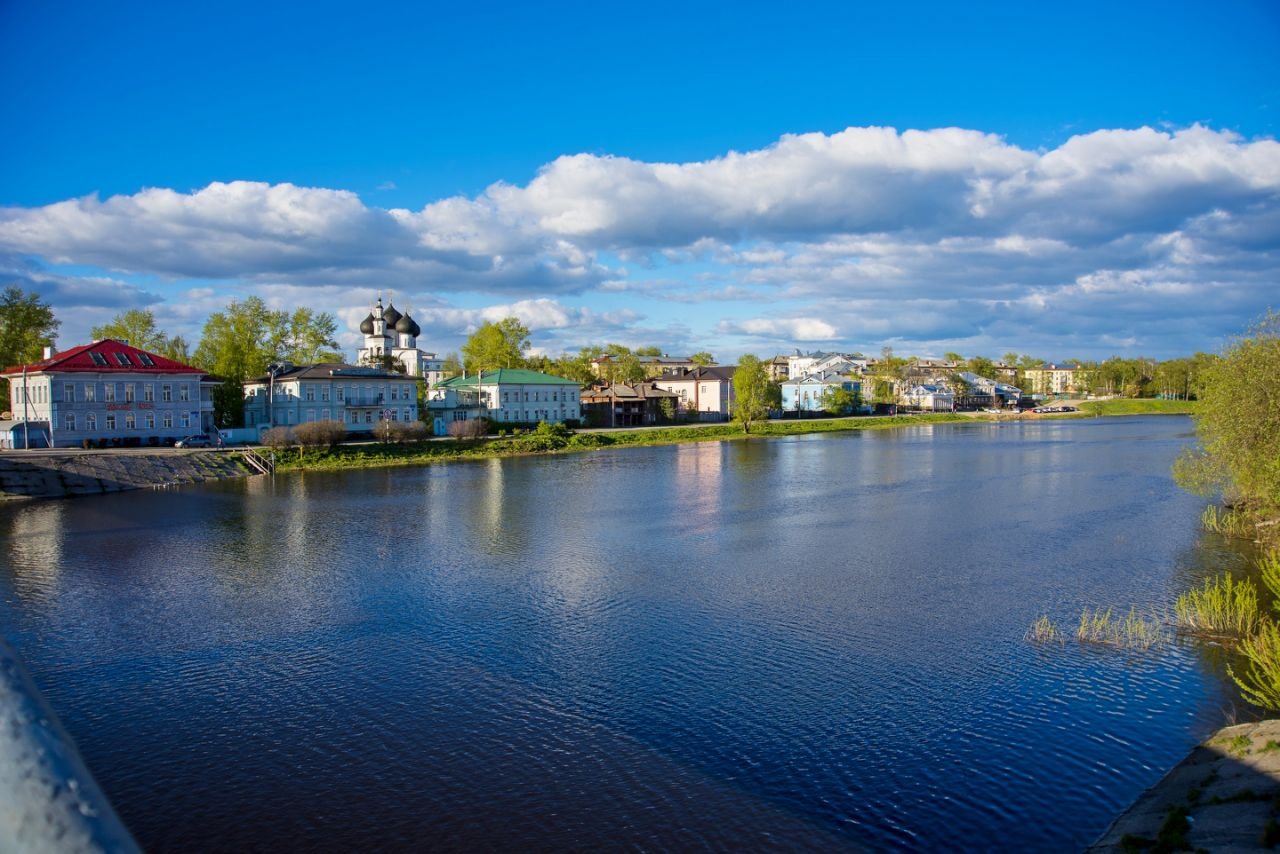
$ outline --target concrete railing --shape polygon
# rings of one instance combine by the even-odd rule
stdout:
[[[0,851],[27,854],[69,854],[83,852],[103,852],[109,854],[134,854],[140,850],[87,770],[74,744],[42,697],[16,654],[0,638]]]

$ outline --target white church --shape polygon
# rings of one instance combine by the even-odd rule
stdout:
[[[408,313],[401,314],[390,300],[384,310],[380,294],[376,304],[358,327],[364,337],[364,347],[358,351],[358,364],[403,371],[407,376],[422,377],[430,388],[442,380],[443,362],[436,354],[418,349],[416,338],[423,331]]]

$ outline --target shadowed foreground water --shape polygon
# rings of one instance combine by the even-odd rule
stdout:
[[[1022,635],[1041,612],[1071,624],[1082,606],[1167,606],[1184,586],[1244,559],[1196,530],[1202,502],[1175,489],[1168,466],[1190,435],[1190,420],[1174,417],[927,428],[656,448],[329,475],[298,475],[8,508],[1,510],[0,628],[20,651],[128,825],[147,850],[541,849],[642,847],[652,849],[1067,849],[1083,845],[1226,715],[1236,695],[1194,649],[1176,645],[1152,654],[1033,646]]]

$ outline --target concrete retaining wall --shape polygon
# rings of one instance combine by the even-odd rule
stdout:
[[[130,451],[73,452],[59,453],[14,451],[0,454],[0,500],[71,497],[243,476],[250,473],[238,454],[219,451],[168,451],[151,453]]]
[[[13,651],[0,639],[0,851],[27,854],[78,854],[92,852],[106,854],[137,854],[138,847],[87,770],[75,746],[41,696]]]

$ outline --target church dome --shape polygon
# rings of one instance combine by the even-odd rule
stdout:
[[[402,316],[395,308],[393,304],[389,304],[383,315],[383,319],[388,327],[394,328]]]
[[[359,328],[360,332],[365,335],[371,335],[374,331],[374,319],[371,312],[365,319],[361,321]]]
[[[416,324],[408,314],[403,314],[395,326],[396,332],[403,334],[415,335],[414,328]]]
[[[414,321],[411,318],[410,320],[412,327],[409,334],[415,337],[415,338],[421,334],[421,327]]]

